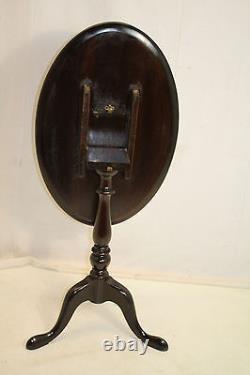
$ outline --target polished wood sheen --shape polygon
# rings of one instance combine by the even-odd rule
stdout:
[[[97,172],[100,177],[100,185],[97,191],[99,198],[98,207],[94,226],[93,235],[94,244],[90,258],[92,269],[89,275],[69,289],[64,299],[60,314],[55,325],[47,332],[33,336],[27,341],[26,346],[27,350],[34,350],[46,345],[59,335],[67,325],[76,309],[79,305],[86,301],[90,301],[94,303],[99,304],[109,301],[113,302],[119,306],[129,326],[136,336],[144,342],[147,340],[150,347],[160,351],[168,351],[168,344],[163,338],[147,334],[140,325],[137,318],[134,302],[131,294],[128,289],[110,276],[107,269],[111,259],[109,244],[111,237],[110,201],[115,192],[112,188],[112,178],[118,172],[109,167],[107,167]]]
[[[113,302],[120,307],[129,326],[136,336],[153,348],[162,351],[168,351],[168,344],[163,338],[147,334],[142,328],[138,321],[132,296],[128,289],[111,277],[107,269],[111,259],[109,244],[111,237],[112,223],[117,223],[129,218],[140,210],[153,196],[161,184],[168,170],[176,144],[178,125],[178,105],[175,84],[169,67],[162,53],[153,41],[142,32],[131,26],[118,23],[109,23],[96,26],[82,32],[66,45],[53,64],[45,80],[38,103],[36,123],[36,144],[38,160],[43,177],[52,196],[67,213],[78,220],[94,226],[93,231],[94,244],[90,258],[92,268],[88,276],[71,288],[66,295],[56,324],[47,332],[33,336],[27,342],[26,347],[30,350],[39,348],[47,344],[60,334],[70,320],[77,307],[83,302],[88,300],[97,304],[109,301]]]
[[[116,193],[111,201],[111,219],[113,224],[126,220],[138,212],[153,196],[161,185],[170,165],[175,147],[178,129],[178,104],[175,84],[168,63],[157,45],[141,31],[129,25],[118,23],[105,23],[90,28],[80,33],[67,44],[59,54],[52,65],[43,84],[37,109],[36,128],[35,132],[37,155],[42,174],[49,191],[58,204],[71,216],[84,223],[93,225],[95,220],[98,198],[95,192],[98,186],[98,177],[91,163],[102,159],[120,171],[124,165],[124,170],[113,179],[113,185]],[[88,156],[89,163],[85,164]]]

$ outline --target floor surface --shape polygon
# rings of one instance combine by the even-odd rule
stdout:
[[[133,294],[140,323],[147,332],[164,337],[169,342],[169,352],[159,352],[149,347],[144,355],[140,355],[138,351],[105,351],[102,344],[104,339],[114,340],[115,336],[127,341],[135,337],[127,325],[119,308],[110,302],[100,305],[96,305],[86,302],[78,308],[66,329],[50,344],[34,351],[26,351],[25,346],[26,339],[37,333],[43,333],[53,325],[58,315],[64,294],[75,283],[82,278],[77,274],[62,273],[25,266],[0,271],[1,306],[0,321],[1,336],[0,343],[0,375],[42,375],[46,374],[75,375],[87,373],[120,374],[219,375],[250,375],[250,290],[174,283],[126,280],[118,280],[127,286]]]

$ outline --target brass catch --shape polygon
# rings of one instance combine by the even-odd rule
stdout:
[[[115,106],[111,104],[109,104],[104,107],[105,111],[109,113],[110,114],[115,110]]]

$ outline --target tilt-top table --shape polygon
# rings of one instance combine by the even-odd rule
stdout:
[[[131,293],[122,285],[111,277],[107,270],[110,260],[111,225],[128,219],[144,207],[155,194],[163,181],[171,162],[176,144],[178,129],[178,102],[175,84],[170,68],[163,54],[155,42],[141,31],[130,25],[119,23],[103,23],[85,30],[72,39],[57,56],[46,77],[41,91],[37,109],[35,138],[38,161],[43,178],[50,193],[60,207],[71,216],[83,223],[94,226],[93,233],[94,244],[90,258],[92,269],[89,275],[70,289],[65,297],[61,311],[55,326],[49,332],[31,337],[26,344],[27,349],[36,349],[50,342],[64,329],[77,307],[86,300],[98,304],[107,301],[112,301],[120,307],[129,326],[137,337],[144,341],[149,338],[148,345],[158,350],[165,351],[169,348],[165,339],[147,334],[138,323]],[[135,244],[136,251],[143,251],[139,244]]]

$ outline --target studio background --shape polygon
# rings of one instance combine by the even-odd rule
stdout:
[[[71,219],[58,208],[46,191],[35,162],[32,129],[34,125],[35,107],[41,85],[50,64],[63,46],[74,36],[85,28],[99,22],[110,21],[121,21],[129,23],[141,29],[154,39],[166,56],[174,75],[179,97],[180,116],[179,133],[175,155],[168,174],[161,188],[149,204],[138,214],[126,222],[113,226],[111,272],[118,275],[139,278],[250,287],[250,233],[249,229],[250,213],[250,152],[249,148],[250,128],[250,50],[249,46],[250,24],[249,20],[250,2],[242,0],[238,1],[215,0],[209,1],[193,0],[119,1],[41,0],[7,1],[1,0],[0,45],[0,177],[0,211],[1,227],[0,240],[1,268],[32,263],[36,266],[83,273],[89,269],[89,256],[92,243],[92,228]]]

